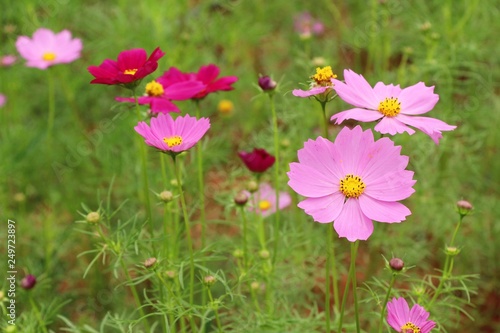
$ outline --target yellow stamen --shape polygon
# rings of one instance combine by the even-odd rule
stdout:
[[[319,85],[324,86],[330,86],[332,85],[331,80],[337,77],[338,76],[333,73],[331,66],[327,66],[322,68],[318,67],[316,69],[316,74],[310,77]]]
[[[391,97],[392,98],[387,98],[379,104],[378,109],[378,111],[382,113],[384,116],[388,117],[392,117],[396,116],[400,113],[401,109],[401,104],[397,98]]]
[[[266,200],[263,200],[259,202],[259,208],[261,211],[265,211],[271,208],[271,206],[272,206],[270,202]]]
[[[167,137],[163,138],[163,140],[168,146],[170,148],[177,146],[178,146],[183,143],[181,142],[183,141],[181,136],[176,135],[176,136]]]
[[[150,96],[155,97],[160,96],[164,94],[164,90],[163,86],[159,83],[157,81],[153,80],[147,84],[145,88],[146,92],[147,95]]]
[[[340,190],[346,197],[351,198],[357,198],[363,193],[366,186],[360,177],[352,175],[353,174],[349,174],[344,177],[344,178],[340,180]]]
[[[43,54],[42,59],[49,62],[52,61],[54,61],[56,58],[56,54],[52,52],[47,52]]]
[[[139,69],[128,69],[124,71],[124,74],[130,75],[134,75],[137,71]]]
[[[414,323],[408,322],[402,327],[401,328],[401,332],[404,333],[419,333],[421,332],[420,328],[413,324]]]

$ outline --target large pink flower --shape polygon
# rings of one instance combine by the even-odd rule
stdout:
[[[82,49],[82,43],[80,39],[72,39],[71,32],[65,29],[59,33],[55,33],[49,29],[41,28],[34,32],[32,40],[26,36],[19,36],[16,42],[16,48],[23,58],[27,60],[26,66],[42,69],[46,69],[53,65],[72,62],[80,57],[80,53]]]
[[[193,99],[201,99],[210,93],[220,91],[226,91],[235,89],[232,85],[239,79],[235,76],[227,76],[218,78],[220,71],[219,67],[213,64],[210,64],[202,67],[196,73],[184,73],[172,66],[168,71],[166,71],[162,77],[165,81],[163,82],[170,82],[172,83],[188,81],[188,82],[199,81],[206,85],[206,88],[197,94]]]
[[[124,85],[134,87],[139,83],[141,79],[155,71],[158,66],[158,60],[166,54],[157,47],[148,58],[147,53],[144,49],[133,49],[124,51],[119,54],[117,60],[106,59],[98,66],[89,66],[88,71],[96,78],[89,83],[95,84]]]
[[[286,192],[279,192],[279,205],[276,205],[276,191],[267,183],[261,183],[258,191],[252,194],[245,192],[250,199],[251,205],[247,207],[251,211],[266,217],[276,212],[277,209],[281,210],[285,208],[291,204],[291,196]]]
[[[159,114],[159,116],[151,118],[150,127],[144,122],[139,122],[135,129],[145,139],[145,143],[165,153],[179,153],[189,149],[195,145],[203,136],[207,132],[210,127],[210,122],[208,118],[197,119],[188,115],[178,117],[174,120],[170,114]]]
[[[434,86],[428,87],[422,82],[403,89],[398,85],[389,85],[379,82],[372,88],[362,75],[357,74],[351,70],[344,70],[345,83],[336,79],[332,79],[335,91],[346,102],[357,107],[336,114],[331,117],[337,125],[348,119],[352,119],[363,122],[380,121],[374,129],[383,134],[394,134],[406,132],[411,135],[416,132],[406,125],[410,125],[429,135],[437,145],[442,136],[441,131],[449,131],[455,129],[456,127],[434,118],[415,116],[431,111],[439,100],[439,96],[433,92]]]
[[[200,92],[205,89],[206,85],[199,81],[183,82],[172,83],[162,77],[159,78],[148,83],[145,88],[145,95],[138,98],[138,103],[149,105],[152,112],[157,113],[180,112],[179,108],[175,104],[170,101],[175,100],[185,100],[190,99]],[[135,102],[135,98],[117,97],[116,100],[122,102]]]
[[[407,207],[397,201],[408,198],[414,191],[412,187],[415,183],[412,171],[405,170],[409,160],[407,156],[400,155],[401,147],[395,145],[388,137],[375,141],[371,130],[364,131],[358,126],[351,130],[346,127],[340,131],[334,143],[321,137],[314,140],[308,140],[298,152],[299,163],[290,163],[289,185],[294,191],[307,198],[297,205],[321,224],[333,222],[334,228],[340,237],[346,237],[349,241],[366,240],[373,232],[373,220],[380,222],[393,223],[404,221],[411,212]]]
[[[413,333],[417,332],[422,333],[429,333],[436,325],[435,321],[428,320],[429,314],[422,306],[415,304],[410,310],[405,298],[394,298],[389,302],[387,304],[387,321],[391,327],[395,329],[397,332],[406,333]]]

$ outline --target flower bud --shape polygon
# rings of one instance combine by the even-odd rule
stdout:
[[[173,197],[173,196],[172,192],[165,190],[158,195],[159,199],[165,203],[172,201]]]
[[[176,179],[172,179],[170,182],[170,184],[174,187],[178,187],[178,183]]]
[[[20,285],[22,289],[28,290],[32,289],[35,285],[37,281],[36,282],[36,277],[33,275],[29,274],[21,280]]]
[[[238,249],[237,249],[233,251],[233,256],[236,258],[242,258],[244,253],[243,252],[242,250]]]
[[[404,263],[402,259],[398,258],[393,258],[389,261],[389,265],[392,270],[395,271],[399,272],[400,271],[404,268]]]
[[[282,139],[280,143],[283,148],[286,148],[290,146],[290,140],[286,138],[284,139]]]
[[[234,200],[235,204],[239,206],[244,206],[248,201],[248,197],[246,193],[244,192],[240,192],[235,196]]]
[[[5,328],[5,333],[16,333],[17,331],[16,326],[14,325],[10,325]]]
[[[260,287],[260,283],[256,281],[253,281],[250,286],[251,289],[255,291],[257,291]]]
[[[146,268],[150,268],[154,266],[157,262],[157,259],[154,257],[153,257],[146,259],[143,264]]]
[[[266,75],[267,76],[263,76],[259,77],[258,82],[259,87],[265,92],[273,91],[276,88],[277,84],[272,78]]]
[[[176,272],[172,270],[168,270],[164,272],[164,275],[170,279],[174,279],[176,276]]]
[[[208,275],[203,278],[203,283],[209,287],[215,284],[216,280],[216,278],[215,277],[211,275]]]
[[[421,296],[425,294],[426,292],[425,288],[421,286],[414,286],[413,289],[413,293],[417,296]]]
[[[90,224],[97,224],[100,220],[100,214],[97,212],[89,212],[86,217],[86,221]]]
[[[263,259],[267,259],[271,256],[270,255],[269,251],[265,250],[261,250],[259,253],[260,258]]]
[[[467,201],[463,200],[461,200],[456,203],[458,212],[462,217],[468,215],[473,209],[473,208],[472,204]]]
[[[249,181],[247,185],[247,188],[249,192],[253,193],[257,191],[258,189],[258,183],[255,181]]]
[[[455,256],[459,254],[461,250],[456,247],[452,246],[447,246],[445,249],[445,254],[449,256]]]

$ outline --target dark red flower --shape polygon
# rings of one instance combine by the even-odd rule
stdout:
[[[245,152],[243,151],[238,153],[239,156],[245,164],[250,171],[254,172],[261,173],[265,171],[273,165],[275,161],[275,157],[271,155],[264,149],[258,148],[254,148],[253,152]]]
[[[89,83],[95,84],[123,85],[129,88],[133,88],[139,83],[141,79],[155,71],[158,66],[158,60],[165,55],[158,46],[151,54],[148,59],[147,52],[143,49],[132,49],[121,52],[118,56],[117,61],[106,59],[98,66],[89,66],[88,71],[96,78]]]
[[[266,92],[267,91],[272,91],[276,88],[277,84],[271,77],[267,76],[260,76],[258,80],[258,84],[261,89]]]
[[[231,85],[239,79],[235,76],[228,76],[217,78],[220,73],[219,67],[213,64],[210,64],[202,67],[196,73],[184,73],[172,66],[168,71],[163,74],[162,79],[166,82],[170,82],[170,84],[178,82],[189,81],[199,81],[206,85],[206,88],[193,97],[193,99],[201,99],[210,93],[220,91],[226,91],[234,89]]]

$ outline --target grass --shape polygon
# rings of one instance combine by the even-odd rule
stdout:
[[[262,146],[273,153],[273,136],[268,98],[256,88],[258,74],[270,74],[280,83],[275,96],[281,141],[281,185],[287,182],[286,171],[307,139],[321,135],[319,104],[291,96],[291,91],[307,81],[319,62],[332,66],[341,79],[344,67],[363,74],[372,85],[380,81],[408,86],[420,81],[434,86],[441,99],[430,115],[459,127],[445,134],[438,147],[424,133],[392,137],[410,159],[410,169],[415,171],[416,192],[406,203],[413,212],[406,222],[396,225],[376,224],[372,238],[360,244],[357,265],[362,328],[378,327],[376,300],[383,296],[391,275],[385,271],[383,257],[400,256],[411,269],[395,283],[396,293],[426,298],[413,291],[426,274],[437,274],[446,259],[441,249],[449,240],[458,219],[454,205],[462,197],[474,204],[474,214],[466,217],[456,241],[462,253],[455,259],[455,276],[478,274],[431,311],[440,332],[465,331],[495,332],[500,326],[496,313],[500,300],[498,259],[500,180],[498,152],[500,115],[498,45],[494,35],[500,16],[494,1],[381,1],[336,3],[322,0],[312,5],[299,1],[172,1],[160,7],[156,1],[45,1],[21,0],[2,8],[0,55],[16,54],[15,42],[18,35],[30,35],[41,26],[57,31],[68,29],[85,44],[81,60],[49,68],[55,79],[55,123],[51,144],[45,139],[48,111],[47,71],[24,67],[22,58],[12,67],[0,67],[0,92],[8,96],[7,104],[1,108],[0,130],[0,207],[4,219],[17,221],[16,265],[19,280],[27,273],[37,275],[38,285],[30,292],[48,329],[57,332],[139,332],[142,328],[129,284],[136,286],[153,331],[163,331],[161,312],[185,318],[187,310],[198,324],[206,321],[205,332],[218,331],[212,305],[202,304],[202,287],[197,292],[195,306],[182,306],[168,300],[148,299],[169,293],[164,287],[183,294],[177,278],[161,282],[154,272],[141,266],[145,259],[159,255],[151,250],[151,237],[159,244],[171,237],[161,232],[165,206],[152,193],[154,224],[159,231],[152,237],[144,226],[146,211],[140,200],[141,182],[134,130],[137,119],[131,105],[115,103],[114,97],[127,95],[127,90],[112,86],[90,85],[91,76],[85,69],[130,48],[142,47],[150,52],[159,45],[165,52],[155,76],[173,66],[191,72],[208,63],[218,64],[223,75],[239,76],[234,90],[211,95],[201,102],[202,116],[210,116],[212,127],[203,141],[208,225],[208,248],[200,248],[195,150],[183,155],[183,183],[192,220],[196,264],[206,260],[207,271],[197,266],[198,278],[214,273],[219,280],[212,289],[225,332],[324,332],[324,227],[293,206],[281,213],[281,245],[274,274],[267,273],[265,259],[260,259],[255,217],[249,214],[249,245],[254,268],[241,277],[233,252],[240,247],[240,220],[233,203],[234,194],[245,188],[250,178],[236,152]],[[88,269],[94,254],[78,255],[102,246],[95,226],[74,223],[81,219],[82,203],[92,212],[102,208],[106,236],[116,243]],[[174,177],[172,165],[167,163],[165,183],[158,154],[148,150],[148,174],[151,192],[169,190],[179,194],[170,182]],[[17,288],[17,332],[40,332],[36,311],[29,304],[28,292]],[[293,29],[293,16],[306,9],[326,26],[325,34],[303,41]],[[181,251],[179,260],[159,260],[157,271],[189,272],[187,251]],[[342,286],[349,266],[349,243],[343,238],[335,243]],[[235,104],[234,112],[227,117],[218,113],[217,104],[223,98]],[[349,107],[338,98],[327,106],[328,116]],[[183,113],[195,114],[195,104],[188,101],[178,103]],[[354,312],[348,308],[345,330],[354,331]],[[128,282],[119,263],[122,258],[132,275]],[[274,314],[266,313],[266,297],[273,298]],[[474,320],[446,306],[451,304],[467,311]],[[178,217],[178,205],[172,204],[166,210]],[[471,291],[471,302],[454,303],[456,299],[467,300],[467,291]],[[177,325],[191,331],[188,319]],[[340,127],[331,125],[330,133],[337,133]],[[272,182],[272,171],[263,178]],[[7,258],[0,265],[7,272]],[[265,296],[270,284],[274,294]],[[247,285],[257,282],[255,290]],[[178,232],[183,233],[181,218]]]

